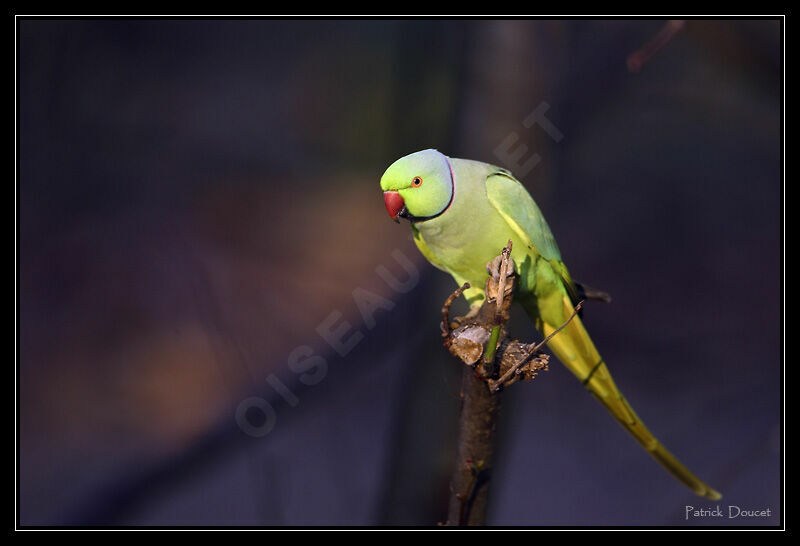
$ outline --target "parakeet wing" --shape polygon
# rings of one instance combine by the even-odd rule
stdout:
[[[545,259],[560,261],[561,255],[550,229],[537,205],[522,184],[505,171],[501,171],[488,177],[486,184],[487,196],[490,202],[514,231],[521,237],[526,245],[534,247]]]
[[[578,292],[565,265],[562,261],[560,252],[550,229],[538,206],[523,185],[508,172],[501,169],[489,176],[486,182],[486,190],[489,201],[520,239],[521,243],[536,250],[541,256],[551,262],[555,270],[561,278],[573,304],[577,304],[578,298]]]
[[[575,317],[562,332],[551,339],[548,345],[563,363],[578,377],[587,388],[658,462],[676,477],[699,495],[715,500],[721,497],[719,493],[700,480],[676,459],[652,434],[640,420],[616,386],[606,365],[599,354],[579,318]],[[560,253],[550,230],[540,210],[523,186],[507,172],[502,170],[489,176],[486,183],[487,196],[490,202],[523,243],[536,250],[545,259],[549,261],[555,271],[562,280],[571,302],[563,295],[563,317],[568,317],[578,296],[578,291],[561,259]],[[548,335],[554,332],[557,325],[542,321],[543,335]]]

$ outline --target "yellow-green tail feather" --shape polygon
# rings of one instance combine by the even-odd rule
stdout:
[[[654,458],[674,476],[698,495],[714,500],[721,499],[721,494],[703,482],[684,466],[658,441],[639,418],[616,386],[607,367],[597,350],[579,318],[575,317],[564,329],[553,337],[548,345],[562,363],[576,375],[590,391]],[[560,325],[553,326],[540,321],[544,336],[548,335]],[[572,306],[567,297],[564,298],[565,318],[572,314]]]

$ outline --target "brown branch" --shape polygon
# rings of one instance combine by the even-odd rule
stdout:
[[[511,367],[496,381],[489,381],[490,390],[494,392],[498,391],[509,378],[518,373],[520,369],[530,357],[536,353],[559,332],[568,325],[570,321],[574,318],[583,306],[584,300],[577,304],[572,313],[565,322],[543,340],[537,344],[531,344],[526,352],[526,356],[521,359]]]
[[[648,42],[638,50],[630,54],[627,59],[627,65],[629,72],[638,73],[647,61],[650,59],[672,39],[685,25],[685,21],[681,20],[668,20],[662,27],[656,35]]]
[[[451,330],[449,311],[452,304],[469,285],[465,284],[448,297],[442,308],[444,346],[467,365],[463,372],[461,394],[462,402],[456,460],[451,481],[451,494],[448,509],[447,525],[483,525],[485,520],[494,450],[496,421],[500,405],[499,390],[522,379],[531,380],[548,365],[548,355],[539,352],[541,348],[566,326],[582,307],[583,301],[578,304],[570,317],[540,343],[525,344],[516,340],[508,341],[506,327],[515,284],[514,263],[511,257],[512,242],[510,240],[499,256],[487,264],[488,277],[485,286],[485,298],[480,308],[453,320],[457,327]]]
[[[459,435],[455,466],[451,482],[451,490],[447,526],[483,525],[485,521],[488,498],[490,476],[494,454],[496,421],[500,405],[498,394],[490,391],[481,377],[477,375],[472,369],[465,367],[463,371],[462,386],[462,405],[459,423]]]
[[[509,238],[507,245],[501,252],[501,263],[499,269],[498,289],[497,293],[496,318],[497,323],[499,324],[502,314],[506,283],[509,272],[509,267],[512,267],[513,272],[513,265],[510,266],[510,255],[512,250],[513,242]]]
[[[466,289],[470,288],[470,283],[465,283],[453,292],[445,301],[441,310],[442,318],[441,328],[443,337],[447,338],[451,335],[449,312],[453,303]]]

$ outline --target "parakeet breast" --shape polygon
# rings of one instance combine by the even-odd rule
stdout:
[[[492,167],[484,163],[451,158],[455,175],[455,194],[449,209],[436,218],[413,224],[425,243],[443,267],[458,279],[469,282],[473,286],[482,288],[486,275],[486,264],[498,254],[508,241],[517,238],[513,231],[490,203],[486,194],[485,181]],[[526,248],[521,245],[514,247],[515,260],[524,260]]]

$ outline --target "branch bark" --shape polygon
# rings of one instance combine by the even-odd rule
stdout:
[[[442,309],[443,321],[441,327],[445,347],[467,365],[463,371],[461,394],[462,402],[456,459],[451,481],[451,490],[446,526],[485,525],[494,454],[496,425],[502,389],[522,379],[532,380],[539,371],[547,369],[549,355],[539,352],[542,346],[561,330],[577,313],[583,302],[579,303],[572,315],[546,339],[539,343],[524,344],[517,340],[507,341],[507,324],[515,286],[514,263],[510,257],[513,242],[509,241],[500,255],[487,264],[488,277],[485,286],[485,298],[480,308],[464,317],[457,318],[451,324],[449,311],[452,303],[469,285],[461,286],[446,300]]]
[[[451,482],[451,493],[448,511],[447,525],[485,525],[490,480],[494,454],[496,421],[500,406],[499,393],[489,391],[483,378],[478,375],[474,369],[465,366],[463,371],[461,396],[462,404],[459,425],[459,435],[456,460]]]

